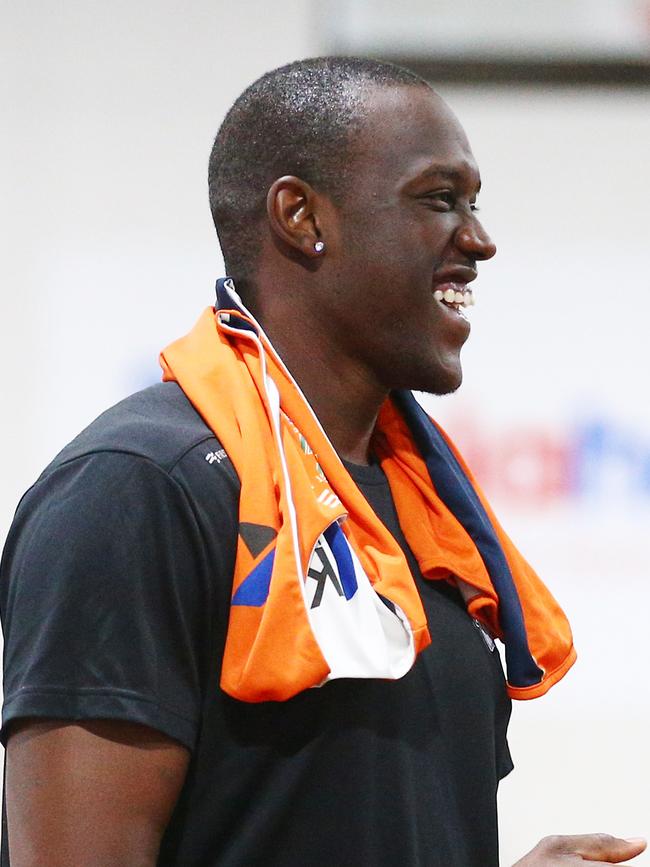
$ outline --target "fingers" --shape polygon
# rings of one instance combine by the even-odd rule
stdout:
[[[644,851],[647,845],[645,839],[641,838],[622,839],[605,834],[587,834],[589,835],[553,836],[542,839],[532,851],[517,863],[516,867],[549,867],[554,864],[574,865],[597,864],[618,864],[634,857]]]
[[[592,863],[610,863],[617,864],[634,857],[644,851],[647,845],[645,839],[641,838],[622,839],[605,834],[591,834],[587,835],[579,835],[561,838],[565,847],[564,854],[579,854],[584,860],[593,858]]]
[[[603,862],[602,860],[595,861],[579,858],[579,867],[585,867],[585,865],[595,865],[595,867],[603,867],[603,864],[608,865],[613,865],[615,864],[619,867],[637,867],[630,862],[626,861],[622,863],[618,861],[607,861]]]

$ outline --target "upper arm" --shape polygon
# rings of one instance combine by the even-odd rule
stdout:
[[[72,462],[37,486],[20,507],[3,556],[0,595],[4,633],[4,701],[1,737],[7,742],[7,817],[12,867],[39,865],[114,865],[140,867],[154,864],[162,835],[182,785],[199,724],[211,628],[211,606],[194,515],[178,485],[151,462],[121,454],[101,454]]]
[[[0,567],[0,611],[4,634],[4,700],[0,741],[7,742],[7,806],[12,867],[100,864],[104,867],[154,864],[160,840],[184,780],[189,755],[198,737],[206,685],[215,663],[215,585],[224,586],[223,599],[228,602],[231,540],[236,539],[237,512],[228,489],[209,487],[211,507],[222,510],[230,523],[221,530],[220,517],[199,515],[186,487],[150,461],[125,453],[97,453],[71,461],[45,476],[23,500],[11,529]],[[208,562],[205,539],[220,541]],[[99,851],[105,849],[98,862],[81,860]],[[200,456],[200,470],[208,466]],[[75,857],[66,855],[74,845]]]
[[[0,596],[4,634],[4,696],[2,737],[6,736],[7,727],[22,718],[78,719],[124,719],[150,726],[193,749],[198,728],[212,637],[209,577],[203,565],[200,534],[192,510],[179,486],[151,462],[129,455],[100,453],[64,465],[33,490],[18,511],[3,557]]]
[[[47,863],[51,867],[111,867],[148,867],[155,864],[162,835],[183,784],[189,759],[189,751],[179,743],[155,730],[135,723],[107,720],[68,723],[63,721],[26,719],[12,725],[7,748],[6,798],[10,859],[12,867],[36,867]]]

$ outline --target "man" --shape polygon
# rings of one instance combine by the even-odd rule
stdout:
[[[525,698],[544,693],[574,662],[570,631],[560,609],[499,527],[454,449],[403,389],[448,393],[461,385],[460,351],[470,331],[465,315],[477,264],[496,252],[475,214],[480,179],[468,142],[454,115],[425,82],[403,70],[366,60],[322,58],[277,69],[251,86],[234,105],[217,136],[210,163],[211,204],[231,280],[219,281],[217,311],[207,310],[191,334],[164,350],[165,381],[106,412],[61,453],[22,501],[4,552],[1,599],[5,639],[4,737],[8,744],[4,864],[25,865],[449,865],[483,867],[498,863],[495,797],[498,782],[512,767],[506,740],[509,698],[491,632],[505,639],[510,693]],[[520,864],[619,863],[643,850],[645,843],[597,836],[544,839]]]

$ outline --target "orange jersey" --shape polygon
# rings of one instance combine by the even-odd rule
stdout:
[[[341,677],[400,678],[430,641],[425,614],[404,554],[352,480],[300,390],[258,324],[241,303],[230,280],[218,281],[218,308],[206,310],[190,333],[166,348],[160,357],[165,379],[176,381],[227,451],[241,480],[239,535],[221,685],[231,696],[246,701],[285,700],[301,691]],[[504,642],[509,694],[514,698],[532,698],[543,694],[564,675],[576,658],[569,623],[556,601],[498,524],[478,486],[446,435],[423,411],[410,392],[394,392],[380,411],[372,444],[390,484],[401,527],[426,579],[457,582],[470,613]]]

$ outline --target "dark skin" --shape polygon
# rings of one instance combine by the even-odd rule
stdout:
[[[432,297],[435,288],[472,281],[478,262],[494,256],[495,248],[476,217],[474,206],[480,183],[477,166],[462,128],[445,104],[432,91],[419,87],[370,89],[366,99],[368,118],[355,144],[351,188],[338,205],[297,177],[278,178],[268,192],[264,240],[258,268],[254,311],[309,400],[338,453],[356,463],[368,462],[370,439],[380,405],[393,387],[407,387],[441,394],[457,389],[462,379],[460,352],[470,330],[464,320]],[[189,760],[188,750],[160,733],[136,724],[105,720],[81,723],[25,720],[14,726],[9,739],[7,757],[7,800],[11,867],[154,867],[163,833],[183,785]],[[645,850],[644,840],[628,841],[602,835],[544,838],[516,867],[621,863]],[[319,239],[326,244],[323,253],[313,249]]]
[[[161,839],[184,781],[190,752],[167,736],[141,725],[119,721],[97,720],[76,724],[53,720],[42,721],[26,719],[14,725],[8,742],[6,784],[10,858],[12,867],[150,867],[156,863]]]
[[[444,276],[467,283],[475,278],[477,261],[491,258],[497,250],[478,220],[474,208],[480,184],[478,168],[462,128],[444,102],[426,88],[409,88],[371,90],[366,100],[370,116],[355,144],[352,165],[354,184],[339,207],[295,176],[278,179],[268,193],[269,227],[258,274],[256,314],[311,403],[337,451],[348,460],[366,464],[370,438],[380,406],[391,388],[406,387],[440,394],[455,390],[461,383],[460,351],[470,331],[466,322],[433,298],[433,290]],[[318,239],[326,244],[324,254],[313,251]],[[306,270],[304,260],[319,267]]]

